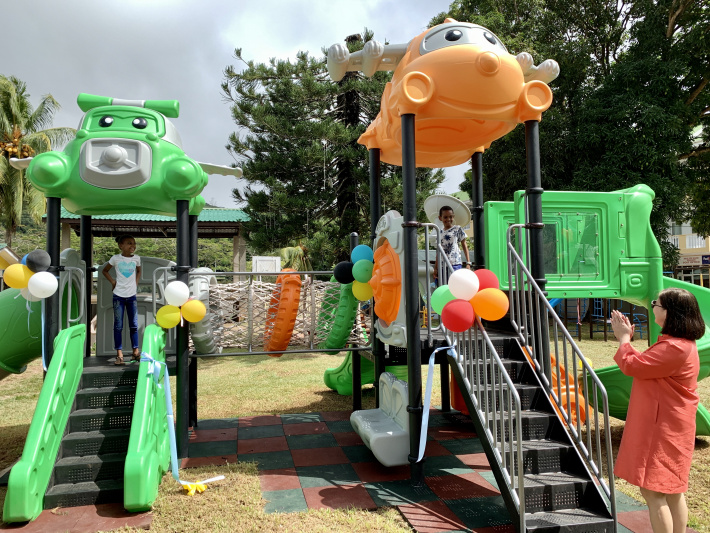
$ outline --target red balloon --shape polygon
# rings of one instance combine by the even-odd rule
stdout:
[[[467,330],[472,327],[475,319],[474,309],[469,301],[461,299],[455,299],[445,304],[441,313],[441,318],[444,326],[449,330],[455,332],[462,332]]]
[[[479,291],[488,288],[492,288],[499,289],[500,285],[496,274],[489,270],[485,269],[479,269],[474,272],[479,278],[480,285],[479,286]]]

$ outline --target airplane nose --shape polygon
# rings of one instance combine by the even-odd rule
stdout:
[[[116,169],[121,167],[127,158],[127,151],[122,147],[114,144],[104,149],[101,155],[101,163],[102,163],[112,168]]]
[[[497,54],[490,51],[486,51],[481,53],[478,60],[478,67],[482,74],[487,75],[492,75],[496,73],[499,69],[500,65],[500,60]]]

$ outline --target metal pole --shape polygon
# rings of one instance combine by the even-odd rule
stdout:
[[[50,264],[49,273],[59,276],[60,252],[60,225],[61,199],[52,197],[47,199],[46,249],[50,257]],[[54,346],[54,341],[60,330],[60,311],[59,290],[44,300],[44,322],[42,343],[46,366],[48,367],[52,358]]]
[[[421,355],[418,274],[418,265],[416,183],[415,114],[403,114],[401,118],[402,140],[402,163],[404,203],[403,207],[404,267],[404,281],[406,313],[405,319],[407,338],[409,403],[408,407],[410,431],[410,451],[409,455],[411,483],[416,486],[423,484],[423,461],[417,462],[422,419],[422,388]]]
[[[476,269],[485,268],[485,245],[483,195],[483,181],[482,152],[475,152],[471,158],[472,170],[472,204],[473,244],[473,262],[472,269]]]
[[[361,356],[359,351],[354,351],[351,356],[352,366],[353,407],[354,411],[362,409],[362,387],[361,364]],[[359,244],[359,237],[356,232],[352,232],[349,237],[350,252]]]
[[[382,215],[381,182],[380,148],[371,148],[369,152],[370,188],[370,210],[371,232],[371,246],[375,247],[376,230],[378,222]],[[379,407],[379,381],[380,375],[385,371],[385,347],[376,334],[377,316],[374,309],[374,301],[371,301],[370,310],[372,318],[370,331],[372,350],[374,361],[375,406]]]
[[[83,214],[80,219],[80,249],[81,259],[86,263],[85,290],[86,330],[85,357],[91,356],[91,335],[90,331],[92,318],[91,309],[91,304],[93,288],[93,273],[95,270],[93,264],[92,217]]]
[[[177,326],[176,337],[176,403],[177,407],[176,420],[177,452],[180,459],[188,456],[189,401],[189,377],[188,328],[187,324],[181,324]],[[177,228],[176,246],[177,250],[177,280],[188,283],[188,268],[190,257],[189,219],[189,200],[177,200],[176,210]]]
[[[542,194],[544,190],[541,183],[539,137],[539,122],[535,120],[525,121],[525,133],[527,168],[528,178],[527,197],[529,224],[531,274],[543,293],[546,294],[545,289],[546,281],[544,269],[544,253],[542,203]],[[534,348],[541,357],[543,370],[548,379],[551,380],[551,372],[549,338],[549,332],[542,326],[537,345]],[[535,297],[533,309],[536,320],[541,320],[545,309]]]
[[[189,408],[188,425],[194,427],[197,425],[197,379],[198,359],[192,357],[189,361],[188,386],[188,404]],[[189,267],[196,268],[198,264],[198,215],[188,215],[190,249],[189,258]]]

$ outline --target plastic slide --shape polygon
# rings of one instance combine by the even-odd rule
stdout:
[[[282,270],[285,274],[278,275],[276,282],[276,287],[272,293],[264,331],[264,350],[268,352],[278,352],[286,350],[290,341],[294,328],[299,306],[302,282],[300,277],[294,269],[287,268]],[[268,355],[280,358],[280,353]]]
[[[21,295],[19,289],[6,289],[0,293],[0,380],[11,374],[22,373],[29,362],[41,356],[41,301],[29,303],[31,313],[27,309],[28,302]]]
[[[358,301],[352,293],[352,283],[338,286],[334,285],[327,288],[318,319],[319,328],[327,335],[325,340],[318,345],[320,349],[339,349],[345,346],[350,335],[356,318],[358,307]],[[337,281],[332,277],[331,282]]]
[[[663,289],[674,287],[685,289],[694,294],[698,301],[703,318],[706,324],[706,333],[697,343],[700,362],[700,370],[698,380],[702,380],[710,375],[710,289],[702,287],[671,278],[663,277]],[[613,417],[625,420],[627,412],[632,382],[632,378],[624,375],[617,366],[616,365],[594,370],[608,392],[610,413]],[[698,408],[696,419],[696,436],[710,436],[710,412],[701,404]]]
[[[324,382],[330,388],[337,391],[341,395],[353,395],[352,380],[352,353],[348,352],[340,366],[336,368],[326,370],[324,376]],[[363,357],[361,359],[361,381],[362,385],[374,383],[374,363]],[[408,370],[406,365],[400,366],[386,366],[384,370],[395,375],[398,379],[406,381],[408,376]]]

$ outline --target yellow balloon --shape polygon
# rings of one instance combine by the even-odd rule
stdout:
[[[201,300],[196,299],[192,299],[182,305],[181,309],[183,317],[189,322],[198,322],[204,318],[206,314],[206,308],[204,304]]]
[[[181,317],[180,310],[177,306],[167,305],[160,308],[157,313],[156,317],[156,321],[162,328],[169,329],[179,324]]]
[[[33,273],[27,266],[19,263],[17,263],[9,266],[5,269],[3,277],[6,285],[12,288],[19,289],[27,288],[29,280]]]
[[[352,290],[353,294],[358,300],[363,301],[367,301],[371,299],[373,295],[373,290],[369,283],[362,283],[357,280],[353,281]]]

